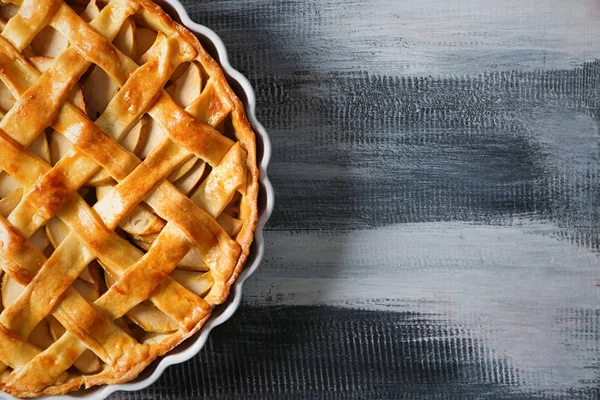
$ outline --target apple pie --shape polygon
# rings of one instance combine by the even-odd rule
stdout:
[[[256,163],[256,140],[242,106],[217,63],[207,54],[196,37],[149,0],[4,0],[0,7],[0,261],[1,271],[0,352],[0,389],[19,398],[63,394],[84,387],[125,382],[134,378],[150,363],[198,331],[218,304],[224,303],[249,253],[257,220],[258,171]]]

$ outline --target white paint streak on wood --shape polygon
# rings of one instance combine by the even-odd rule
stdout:
[[[510,70],[565,69],[596,59],[600,53],[600,3],[594,0],[442,0],[400,1],[378,0],[369,1],[311,0],[301,3],[272,2],[261,0],[247,2],[243,6],[236,0],[230,6],[235,8],[246,7],[251,11],[264,8],[269,10],[269,18],[260,29],[267,29],[272,41],[267,49],[260,45],[251,52],[259,56],[262,72],[282,74],[303,70],[320,72],[367,71],[373,74],[434,76],[453,74],[476,74],[486,71]],[[220,2],[219,7],[227,7],[229,2]],[[270,20],[280,14],[281,20]],[[278,47],[287,54],[278,54]],[[247,31],[240,31],[240,35],[248,35]]]
[[[491,344],[492,348],[521,371],[521,382],[527,382],[537,388],[580,387],[595,379],[596,371],[588,367],[600,363],[600,349],[597,345],[600,318],[596,311],[600,302],[600,271],[597,254],[556,238],[557,228],[543,223],[517,219],[512,226],[483,226],[459,222],[410,224],[387,228],[339,233],[317,231],[305,233],[269,232],[266,237],[268,245],[266,262],[245,287],[245,299],[252,304],[303,305],[327,304],[344,307],[389,310],[423,313],[434,321],[449,321],[463,325]]]

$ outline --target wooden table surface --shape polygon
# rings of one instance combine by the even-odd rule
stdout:
[[[183,1],[193,20],[214,29],[225,41],[233,65],[247,76],[257,91],[259,120],[265,125],[273,140],[273,159],[269,172],[276,190],[276,208],[266,233],[266,257],[261,267],[245,286],[244,304],[229,322],[215,330],[205,349],[191,361],[168,369],[158,383],[138,393],[116,393],[112,399],[344,399],[348,398],[393,399],[600,399],[600,133],[600,2],[596,0],[205,0]]]

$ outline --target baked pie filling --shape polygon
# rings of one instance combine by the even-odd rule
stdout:
[[[19,397],[62,394],[84,387],[125,382],[134,378],[151,362],[199,330],[215,306],[224,302],[248,255],[257,219],[258,176],[255,139],[242,105],[228,84],[222,71],[189,31],[172,21],[157,5],[147,0],[4,0],[0,5],[0,263],[1,271],[0,354],[0,390]]]

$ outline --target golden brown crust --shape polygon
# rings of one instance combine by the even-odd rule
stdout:
[[[168,276],[171,267],[165,265],[163,270],[159,269],[154,280],[144,287],[152,294],[151,300],[161,311],[169,310],[168,296],[182,296],[194,304],[189,314],[176,316],[181,329],[152,344],[139,344],[122,331],[117,324],[111,322],[118,296],[106,297],[104,302],[97,303],[97,310],[72,289],[68,290],[64,301],[56,302],[57,308],[53,315],[67,328],[68,333],[55,342],[53,348],[69,350],[91,348],[105,363],[105,369],[98,373],[89,375],[69,374],[63,382],[40,387],[36,385],[49,379],[55,372],[43,372],[41,355],[37,357],[39,365],[32,367],[30,362],[0,381],[0,389],[18,397],[30,397],[65,394],[82,386],[88,388],[96,385],[122,383],[133,379],[156,358],[163,355],[200,330],[209,317],[213,308],[227,299],[231,288],[242,269],[250,252],[258,217],[257,201],[259,188],[258,180],[259,174],[256,158],[256,140],[245,113],[243,105],[227,82],[225,75],[215,60],[210,57],[198,40],[190,31],[173,21],[159,6],[148,0],[128,0],[128,12],[145,13],[158,21],[164,30],[176,33],[177,42],[183,42],[194,49],[195,60],[200,63],[210,78],[224,90],[233,105],[230,115],[236,138],[243,150],[247,177],[243,186],[236,189],[243,194],[238,217],[242,220],[242,228],[234,237],[235,241],[222,237],[223,233],[214,221],[195,208],[192,202],[167,183],[161,183],[156,190],[144,176],[153,174],[160,164],[135,178],[137,191],[144,186],[142,182],[148,182],[147,193],[153,192],[146,201],[161,218],[171,221],[174,214],[172,207],[179,207],[174,222],[168,223],[159,236],[170,233],[181,236],[178,249],[185,255],[190,248],[195,248],[211,260],[225,260],[211,269],[216,277],[222,276],[224,281],[215,283],[205,299],[189,297],[189,292]],[[124,215],[118,214],[113,215],[110,210],[101,207],[110,200],[99,201],[100,206],[87,211],[90,219],[86,221],[78,220],[87,210],[85,203],[75,194],[74,200],[69,200],[77,186],[75,181],[58,181],[51,176],[62,177],[58,169],[51,170],[34,160],[31,165],[48,174],[48,189],[37,189],[40,195],[35,195],[37,200],[52,191],[54,202],[43,204],[23,201],[16,210],[25,215],[36,207],[45,210],[41,217],[49,219],[57,213],[78,235],[70,234],[61,247],[65,256],[80,257],[77,249],[89,248],[111,275],[123,276],[130,271],[129,266],[142,265],[141,252],[132,248],[112,231]],[[90,157],[101,154],[97,149],[107,143],[114,149],[114,142],[94,126],[90,126],[80,132],[80,141],[74,140],[75,149]],[[25,291],[44,286],[36,276],[46,276],[46,265],[60,256],[46,260],[45,256],[36,252],[35,257],[30,254],[15,257],[14,265],[31,265],[31,258],[39,258],[44,265],[34,278],[15,276],[18,282],[28,286]],[[16,310],[26,310],[30,303],[17,301],[18,308],[8,308],[12,313],[4,318],[0,314],[0,322],[13,326],[22,321],[34,326],[37,320],[15,315]],[[119,163],[121,170],[108,170],[113,177],[128,175],[140,163],[121,152],[123,161]],[[113,192],[127,204],[132,204],[122,214],[128,214],[137,203],[136,199],[128,199],[129,188],[126,177]],[[156,159],[184,157],[188,154],[166,143],[161,150],[165,153],[156,153]],[[65,115],[65,107],[58,117],[59,123],[68,124],[75,114],[70,108]],[[0,217],[0,229],[11,231],[15,218],[6,220]],[[155,241],[148,253],[158,257],[159,238]],[[43,0],[69,17],[69,12],[50,0]],[[197,241],[198,237],[213,237],[217,238],[213,245],[208,246],[206,241]],[[108,229],[101,240],[96,237],[103,224],[108,224]],[[108,169],[117,167],[108,164],[106,154],[102,154],[102,165]],[[122,71],[117,68],[113,72],[117,79],[124,76]],[[72,359],[62,361],[66,365],[74,361],[78,353],[73,353]],[[81,318],[70,320],[68,316],[78,312]],[[106,46],[101,37],[96,37],[99,47]],[[91,221],[98,221],[95,228],[88,228]],[[143,163],[151,166],[152,155]],[[63,162],[65,170],[72,167],[68,162]],[[58,130],[63,126],[54,122],[53,127]],[[81,232],[89,232],[89,236],[80,238]],[[94,347],[94,342],[105,343],[98,348]],[[161,116],[160,109],[150,116]],[[167,278],[161,281],[160,274],[166,274]],[[76,58],[75,49],[70,56]],[[201,130],[210,129],[206,124]],[[228,260],[234,261],[229,268]],[[2,55],[0,51],[0,64],[2,64]],[[176,261],[164,260],[168,264]],[[7,129],[0,122],[0,128]],[[165,107],[173,105],[165,102]],[[21,229],[21,234],[28,231]],[[10,360],[18,365],[18,361]]]
[[[159,16],[163,24],[180,33],[188,42],[194,46],[198,53],[198,59],[206,69],[210,70],[210,74],[220,82],[235,105],[233,113],[236,121],[240,128],[237,132],[247,154],[247,168],[252,177],[246,189],[246,194],[249,199],[255,199],[250,203],[251,207],[250,222],[236,239],[242,246],[243,251],[234,273],[228,283],[228,289],[222,300],[227,297],[231,286],[237,278],[249,254],[250,246],[254,238],[254,232],[258,218],[258,197],[259,185],[258,181],[259,173],[256,157],[256,139],[246,115],[243,104],[229,85],[223,71],[218,64],[206,51],[202,46],[196,36],[187,29],[174,21],[169,16],[161,7],[149,0],[133,0],[147,10]]]
[[[249,218],[250,224],[246,225],[240,234],[236,237],[236,241],[242,246],[242,253],[231,277],[227,283],[226,290],[218,303],[224,302],[229,295],[229,291],[242,269],[249,254],[251,244],[254,238],[254,233],[258,219],[258,197],[259,185],[258,181],[259,173],[256,160],[256,139],[246,115],[243,104],[229,85],[225,76],[218,64],[206,51],[201,45],[197,37],[184,27],[172,20],[164,10],[156,4],[149,0],[133,0],[145,9],[154,13],[160,17],[163,24],[180,33],[187,41],[193,45],[198,52],[198,59],[206,69],[210,70],[210,74],[222,84],[235,106],[233,111],[235,123],[239,124],[240,129],[235,131],[240,136],[240,141],[247,153],[247,168],[252,177],[246,189],[246,196],[254,201],[250,202],[251,210]]]

